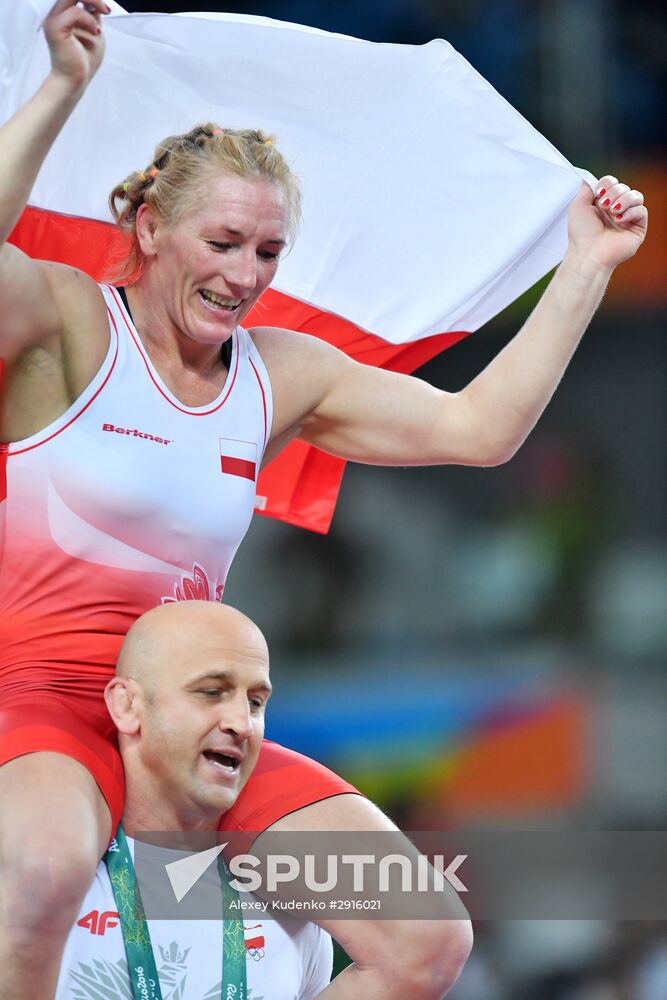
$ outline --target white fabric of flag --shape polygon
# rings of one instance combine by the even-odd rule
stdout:
[[[274,286],[278,291],[347,320],[390,343],[401,344],[448,331],[477,329],[560,261],[566,245],[566,212],[583,176],[530,125],[444,40],[420,46],[379,44],[267,19],[233,14],[128,14],[114,3],[112,15],[103,20],[108,49],[103,64],[47,158],[29,201],[34,208],[108,221],[107,192],[131,171],[145,168],[159,139],[210,119],[225,127],[257,127],[271,133],[304,184],[303,226],[294,248],[282,261]],[[48,51],[40,27],[52,0],[16,0],[0,5],[0,74],[3,84],[0,117],[4,122],[37,88],[48,71]]]

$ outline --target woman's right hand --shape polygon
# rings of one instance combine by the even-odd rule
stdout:
[[[85,8],[77,6],[76,0],[58,0],[44,22],[44,29],[51,56],[52,74],[66,81],[74,90],[84,90],[102,62],[104,51],[104,38],[101,28],[101,15],[110,13],[110,9],[103,0],[86,0]]]

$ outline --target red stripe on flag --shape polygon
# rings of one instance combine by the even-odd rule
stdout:
[[[234,457],[222,455],[221,458],[221,471],[226,474],[234,475],[239,477],[246,478],[254,482],[256,473],[256,464],[251,461]]]
[[[247,938],[245,941],[245,945],[246,949],[261,948],[262,950],[265,946],[265,938],[262,936],[251,938]]]
[[[365,331],[349,321],[269,288],[243,322],[246,327],[275,325],[316,336],[332,344],[359,362],[407,374],[429,361],[439,353],[466,337],[469,333],[460,331],[435,335],[405,344],[393,344]]]
[[[130,246],[129,238],[110,223],[59,214],[27,206],[8,240],[32,257],[67,264],[87,272],[97,281],[107,281],[126,259]]]
[[[466,336],[467,332],[454,332],[432,336],[407,344],[393,345],[359,328],[352,323],[269,288],[245,321],[245,325],[274,326],[308,333],[329,342],[360,362],[408,374]],[[346,463],[296,439],[259,474],[257,494],[267,500],[260,513],[325,534],[330,525]],[[9,239],[31,257],[66,263],[86,271],[97,281],[108,281],[111,273],[125,258],[128,247],[127,238],[109,223],[69,216],[27,207]]]

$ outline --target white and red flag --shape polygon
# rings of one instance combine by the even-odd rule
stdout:
[[[75,264],[103,280],[117,236],[110,222],[107,193],[131,171],[145,168],[159,139],[210,119],[228,127],[259,127],[274,135],[305,188],[303,225],[295,246],[281,263],[276,280],[247,321],[304,331],[324,338],[360,361],[407,373],[485,323],[561,260],[566,244],[566,213],[583,175],[513,109],[445,40],[420,46],[379,44],[264,18],[229,14],[128,14],[111,0],[113,14],[105,19],[107,54],[100,70],[51,150],[12,239],[32,256]],[[258,478],[258,505],[263,512],[318,531],[328,529],[345,463],[295,441]],[[53,0],[18,0],[0,5],[0,120],[4,121],[36,90],[49,68],[47,47],[39,26]]]
[[[262,932],[262,924],[252,925],[248,925],[244,924],[244,932],[245,946],[247,950],[255,950],[264,949],[265,945],[265,938]]]
[[[257,470],[257,443],[227,438],[220,438],[221,470],[222,474],[235,476],[255,481]]]

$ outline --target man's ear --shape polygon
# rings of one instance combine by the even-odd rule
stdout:
[[[139,704],[141,700],[139,687],[134,679],[121,677],[114,677],[107,685],[104,692],[105,699],[109,713],[119,732],[125,735],[134,735],[139,732],[140,726]]]
[[[155,242],[156,234],[159,222],[158,217],[152,208],[144,203],[137,210],[135,220],[136,236],[141,252],[144,257],[149,257],[153,255],[157,252]]]

